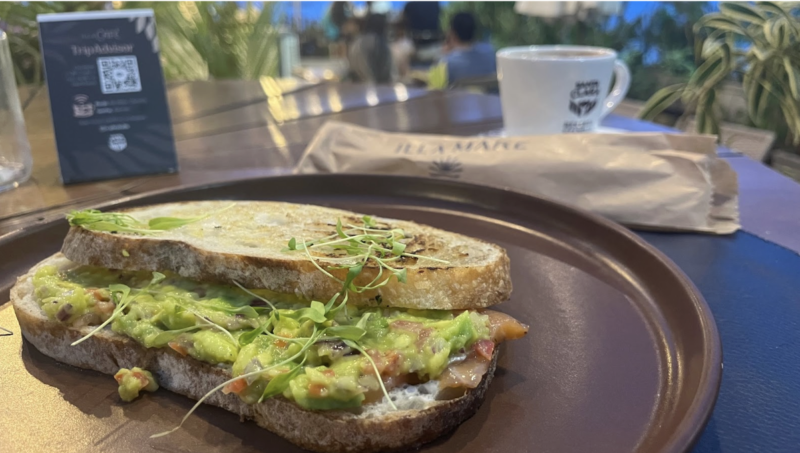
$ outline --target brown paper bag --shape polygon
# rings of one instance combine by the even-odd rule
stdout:
[[[295,173],[384,173],[454,179],[500,187],[544,197],[591,211],[627,225],[660,229],[697,231],[721,234],[734,233],[739,227],[737,175],[727,163],[716,156],[716,145],[714,136],[654,133],[593,134],[509,137],[466,137],[389,133],[338,122],[328,122],[318,132],[295,169]]]

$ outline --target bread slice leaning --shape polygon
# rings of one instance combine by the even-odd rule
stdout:
[[[458,399],[437,402],[426,386],[415,386],[392,390],[389,395],[401,410],[393,411],[386,402],[366,405],[361,415],[343,411],[308,411],[281,397],[271,398],[259,404],[248,405],[232,394],[215,393],[205,401],[246,418],[304,448],[324,453],[397,451],[417,447],[454,429],[477,411],[494,374],[498,355],[497,348],[489,369],[479,386]],[[76,264],[58,253],[39,264],[19,279],[11,291],[11,299],[24,337],[42,353],[63,363],[114,375],[120,368],[143,367],[155,375],[161,387],[197,400],[215,387],[231,378],[230,369],[212,365],[182,356],[168,348],[148,350],[130,338],[106,329],[76,346],[69,345],[91,331],[91,327],[71,328],[47,318],[35,300],[32,277],[38,267],[50,264],[66,270]]]
[[[71,227],[61,250],[71,261],[114,269],[163,271],[168,270],[199,281],[237,282],[247,287],[267,289],[283,293],[296,294],[306,299],[327,301],[341,289],[341,284],[318,270],[303,251],[283,252],[292,237],[298,242],[316,240],[335,233],[337,218],[344,224],[362,225],[361,214],[325,207],[277,202],[240,201],[230,208],[232,201],[205,201],[165,204],[132,209],[125,212],[144,222],[155,217],[193,218],[213,213],[209,218],[176,229],[145,236],[93,231],[78,227]],[[400,228],[410,236],[405,252],[437,258],[448,263],[410,258],[401,263],[407,270],[407,283],[402,283],[393,278],[382,288],[360,294],[351,293],[349,302],[358,305],[375,305],[379,300],[394,307],[420,309],[473,309],[487,307],[507,300],[512,290],[509,259],[503,248],[477,239],[406,221],[374,217],[382,228]],[[376,277],[379,269],[371,260],[354,283],[365,286]],[[343,264],[321,256],[319,262],[324,267]],[[347,268],[329,271],[341,280],[346,278]]]

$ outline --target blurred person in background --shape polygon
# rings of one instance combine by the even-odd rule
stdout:
[[[477,42],[477,24],[473,14],[465,12],[461,12],[454,15],[451,21],[443,50],[445,53],[440,62],[446,66],[448,86],[459,80],[479,77],[496,75],[496,60],[495,51],[491,44],[483,42]]]
[[[326,39],[329,41],[329,52],[331,57],[342,58],[346,57],[347,51],[347,43],[349,35],[353,33],[353,13],[351,5],[347,2],[336,1],[331,3],[330,7],[322,20],[323,27]]]
[[[407,35],[413,43],[415,51],[414,58],[419,62],[425,62],[429,63],[435,61],[440,54],[442,42],[444,37],[441,31],[440,16],[441,10],[439,2],[410,1],[405,4],[402,16],[403,23],[405,24]]]
[[[388,36],[388,21],[386,15],[380,14],[368,14],[363,21],[361,32],[353,41],[348,51],[351,76],[354,81],[376,83],[380,84],[391,83],[395,77],[395,71]]]
[[[408,36],[406,32],[406,28],[404,23],[401,19],[392,25],[393,34],[390,46],[394,63],[399,79],[403,80],[409,76],[411,68],[411,63],[414,53],[414,44]]]

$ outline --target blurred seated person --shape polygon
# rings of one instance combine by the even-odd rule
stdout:
[[[348,33],[348,25],[352,25],[352,19],[353,15],[352,8],[348,2],[334,1],[323,18],[322,23],[326,39],[329,41],[329,53],[332,58],[342,58],[346,57]],[[350,29],[349,33],[353,33]]]
[[[445,54],[439,62],[446,66],[447,84],[451,85],[457,80],[496,75],[496,57],[494,48],[488,43],[476,42],[477,28],[476,20],[471,13],[461,12],[453,16],[447,35],[445,47]]]
[[[405,4],[402,16],[402,20],[405,25],[409,37],[417,50],[439,43],[442,39],[442,34],[440,28],[440,14],[441,10],[439,2],[423,1],[410,1]]]
[[[411,66],[411,61],[415,51],[413,43],[407,35],[405,25],[401,20],[393,25],[393,39],[390,45],[392,56],[399,80],[405,79],[410,74]]]
[[[383,84],[392,82],[394,78],[394,69],[391,50],[389,45],[386,16],[382,14],[368,14],[364,20],[360,34],[355,38],[349,48],[348,55],[352,80],[359,82],[365,82]]]

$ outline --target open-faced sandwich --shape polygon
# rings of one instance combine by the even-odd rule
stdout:
[[[123,400],[134,399],[140,391],[162,387],[199,401],[227,409],[307,449],[323,452],[373,452],[413,448],[452,430],[476,411],[493,376],[500,342],[524,336],[528,327],[510,317],[485,308],[506,300],[510,294],[509,259],[502,248],[486,242],[410,222],[361,215],[330,208],[274,202],[236,202],[210,201],[158,205],[117,212],[81,211],[68,214],[71,227],[60,253],[44,260],[19,279],[11,294],[22,333],[39,351],[63,363],[116,375]]]

